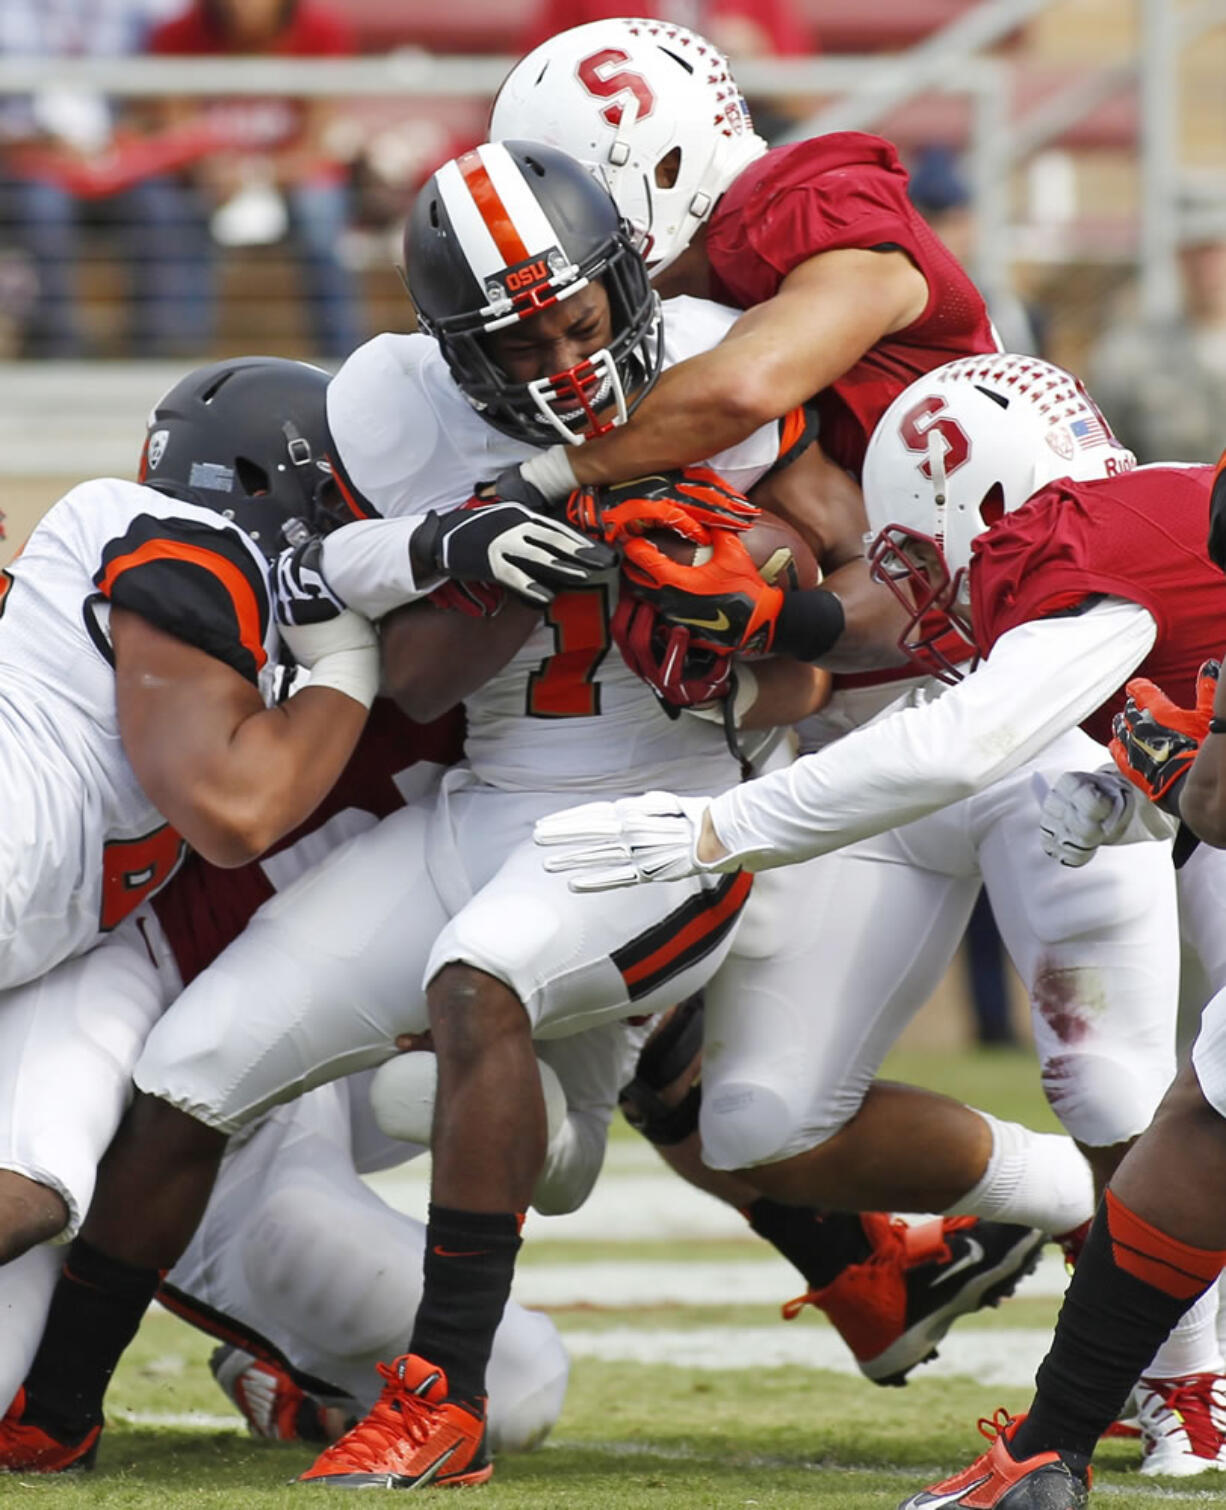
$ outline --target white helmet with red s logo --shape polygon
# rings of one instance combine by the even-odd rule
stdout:
[[[1039,489],[1061,477],[1084,481],[1118,475],[1136,467],[1136,457],[1119,443],[1081,381],[1062,368],[1029,356],[995,353],[954,360],[912,383],[889,407],[872,433],[861,475],[869,527],[869,559],[874,578],[891,586],[911,617],[900,643],[903,649],[938,674],[952,670],[934,646],[953,627],[970,638],[967,616],[967,575],[974,539],[1005,513],[1019,508]]]
[[[585,24],[557,34],[518,62],[504,81],[493,104],[489,140],[535,140],[563,149],[603,177],[621,212],[643,240],[641,249],[653,277],[678,257],[736,176],[768,147],[754,132],[748,109],[724,55],[698,33],[660,20],[616,18]]]

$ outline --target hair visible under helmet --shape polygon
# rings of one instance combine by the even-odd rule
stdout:
[[[334,490],[326,412],[327,372],[303,362],[259,356],[226,360],[195,369],[173,386],[150,412],[137,479],[150,488],[205,507],[233,520],[271,558],[307,532],[323,531],[341,522],[329,496]]]
[[[1136,457],[1120,444],[1081,381],[1063,369],[1030,356],[996,353],[960,359],[933,370],[912,384],[890,405],[872,433],[861,476],[869,525],[869,560],[874,577],[890,586],[909,613],[909,622],[900,639],[901,648],[945,677],[961,675],[937,649],[936,642],[953,628],[970,638],[966,607],[966,579],[974,539],[1005,513],[1019,508],[1039,489],[1061,477],[1082,481],[1118,475],[1136,467]]]
[[[585,24],[557,34],[520,60],[506,77],[493,104],[489,130],[490,140],[538,140],[569,152],[604,179],[622,214],[633,226],[652,276],[664,270],[683,252],[720,197],[745,167],[767,150],[767,143],[754,132],[751,116],[725,56],[699,33],[663,21],[619,17]]]
[[[407,284],[423,331],[434,337],[459,388],[490,425],[515,438],[541,447],[559,439],[573,444],[625,420],[658,376],[663,354],[660,308],[642,260],[610,195],[576,160],[557,149],[530,142],[485,144],[442,166],[418,196],[406,229],[404,248]],[[527,382],[514,382],[490,355],[488,336],[536,315],[594,283],[603,285],[609,300],[613,334],[609,345],[562,372]],[[611,407],[614,419],[602,423],[596,415]]]

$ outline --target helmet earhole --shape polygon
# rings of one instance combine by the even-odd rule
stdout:
[[[679,145],[674,147],[660,159],[656,165],[654,174],[656,187],[665,190],[673,188],[678,180],[682,162],[682,149]]]
[[[996,523],[1003,515],[1005,511],[1003,485],[999,482],[995,482],[985,495],[980,504],[979,511],[980,517],[984,526],[989,527]]]

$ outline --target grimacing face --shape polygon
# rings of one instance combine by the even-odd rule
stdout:
[[[487,353],[513,382],[524,383],[548,377],[568,370],[608,345],[613,339],[612,314],[607,293],[602,284],[593,282],[570,297],[487,337]]]

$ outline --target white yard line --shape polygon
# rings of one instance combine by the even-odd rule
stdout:
[[[586,1203],[577,1213],[547,1218],[529,1211],[524,1233],[532,1251],[551,1241],[606,1243],[748,1240],[748,1226],[739,1212],[688,1185],[667,1170],[647,1144],[614,1143],[609,1149],[605,1169]],[[428,1198],[429,1160],[423,1159],[368,1177],[368,1182],[389,1204],[424,1219]],[[730,1290],[718,1291],[724,1281],[724,1265],[676,1264],[676,1276],[666,1279],[670,1293],[662,1298],[697,1304],[751,1298]],[[767,1259],[768,1245],[747,1243],[745,1270],[760,1275],[752,1302],[783,1300],[805,1288],[783,1260]],[[1020,1292],[1029,1295],[1060,1295],[1067,1283],[1060,1257],[1053,1247]],[[530,1304],[570,1304],[585,1300],[597,1304],[637,1303],[611,1300],[600,1294],[601,1281],[591,1277],[589,1294],[574,1294],[568,1299],[531,1299]],[[710,1269],[717,1274],[708,1290],[681,1293],[682,1269],[694,1272]],[[541,1270],[542,1266],[521,1264],[521,1277]],[[651,1266],[663,1276],[668,1264]],[[619,1283],[614,1273],[608,1282],[612,1290]],[[617,1272],[632,1266],[617,1263]]]
[[[749,1251],[745,1260],[602,1259],[594,1253],[592,1261],[520,1264],[513,1292],[521,1304],[545,1308],[584,1305],[602,1308],[661,1305],[689,1306],[779,1304],[804,1291],[804,1283],[792,1266],[763,1245]],[[1054,1250],[1051,1259],[1044,1258],[1035,1274],[1022,1281],[1016,1293],[1029,1297],[1062,1295],[1066,1282],[1061,1260]]]

